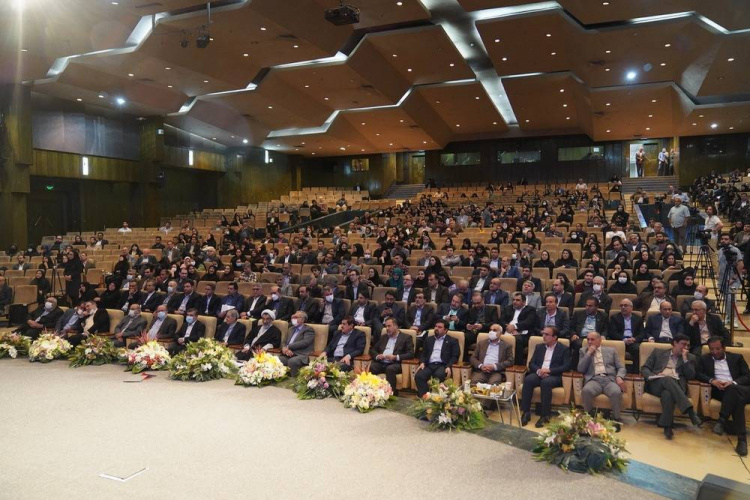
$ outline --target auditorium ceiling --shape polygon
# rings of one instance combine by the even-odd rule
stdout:
[[[252,145],[309,157],[442,148],[451,141],[560,134],[585,134],[598,141],[750,131],[750,4],[745,0],[563,0],[533,3],[520,0],[347,0],[361,10],[360,24],[336,27],[324,20],[324,10],[338,5],[338,0],[226,0],[209,4],[199,3],[193,0],[10,0],[0,3],[0,84],[23,83],[37,92],[79,103],[82,108],[118,110],[134,118],[162,116],[166,123],[226,146]],[[201,33],[211,37],[207,48],[195,47]]]

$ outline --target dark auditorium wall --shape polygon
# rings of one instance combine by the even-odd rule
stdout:
[[[306,158],[301,169],[301,181],[303,187],[323,187],[328,186],[346,188],[352,188],[359,183],[374,196],[382,196],[397,178],[397,163],[395,154],[386,153],[358,156],[354,158],[367,158],[369,162],[369,171],[352,171],[351,164],[352,157],[346,157]]]
[[[583,178],[588,181],[607,182],[613,175],[624,176],[626,167],[626,160],[622,142],[593,143],[587,136],[562,136],[504,139],[452,143],[442,150],[425,151],[425,179],[433,178],[439,183],[450,184],[466,182],[505,181],[510,180],[515,182],[523,176],[530,181],[565,181]],[[595,145],[604,145],[604,158],[600,160],[558,162],[558,147],[580,147]],[[500,164],[497,160],[498,150],[509,151],[518,151],[541,150],[541,162],[521,164]],[[468,166],[441,166],[440,154],[458,152],[479,152],[481,156],[481,164]]]
[[[735,169],[746,170],[750,165],[750,134],[729,134],[709,136],[693,136],[680,138],[679,158],[680,184],[684,186],[691,184],[699,176],[708,174],[713,170],[719,173],[728,172]]]
[[[265,163],[265,151],[260,148],[243,148],[229,151],[226,156],[226,171],[219,176],[217,192],[218,198],[218,206],[225,208],[278,199],[283,195],[288,195],[290,191],[300,189],[299,179],[300,157],[271,152],[270,157],[274,162]]]

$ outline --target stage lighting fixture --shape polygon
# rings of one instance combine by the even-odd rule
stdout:
[[[358,23],[360,18],[360,13],[359,9],[351,5],[345,5],[342,0],[340,0],[340,5],[338,8],[328,9],[325,12],[325,19],[331,23],[338,26]]]

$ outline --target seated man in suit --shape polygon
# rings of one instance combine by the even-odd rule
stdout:
[[[315,336],[315,331],[309,326],[305,324],[307,320],[307,315],[302,311],[297,311],[292,316],[291,321],[292,327],[284,344],[281,349],[282,353],[279,358],[284,365],[289,367],[290,371],[290,376],[295,377],[300,369],[309,363],[309,355],[313,352]],[[330,287],[325,287],[331,292]]]
[[[67,340],[80,334],[82,330],[82,323],[86,313],[84,305],[79,305],[81,306],[69,308],[59,319],[55,326],[55,334]]]
[[[386,331],[386,335],[381,335],[379,339],[376,343],[372,343],[370,350],[370,355],[372,359],[370,366],[370,372],[377,375],[384,373],[389,384],[391,385],[394,395],[398,395],[397,382],[397,375],[402,373],[401,361],[414,358],[414,347],[412,338],[409,334],[400,333],[398,324],[393,317],[388,317],[384,323]]]
[[[747,456],[747,435],[745,419],[745,407],[750,401],[750,370],[743,356],[737,353],[725,352],[725,338],[717,336],[708,339],[709,353],[700,356],[697,377],[701,382],[711,384],[711,398],[722,401],[718,421],[713,429],[714,433],[722,435],[728,430],[730,417],[732,419],[738,438],[736,451],[740,457]]]
[[[200,315],[215,317],[218,315],[221,305],[221,300],[215,293],[216,285],[213,283],[207,283],[204,288],[204,295],[197,300],[195,307]]]
[[[534,289],[531,291],[541,291],[543,288],[541,280],[537,278],[532,275],[532,268],[530,264],[522,266],[522,272],[521,277],[517,279],[516,291],[523,291],[523,286],[525,282],[530,281],[534,284]]]
[[[349,315],[354,318],[356,326],[365,326],[370,328],[372,336],[371,342],[375,343],[379,339],[382,328],[382,324],[379,319],[377,312],[377,306],[369,301],[366,294],[360,290],[356,301],[352,303]]]
[[[626,373],[624,364],[613,347],[602,346],[602,336],[596,332],[590,332],[587,337],[588,344],[586,348],[581,348],[580,359],[576,370],[584,375],[584,385],[582,391],[582,395],[584,410],[590,413],[594,412],[594,400],[599,394],[604,394],[609,398],[612,411],[612,417],[615,422],[615,428],[619,433],[622,402],[622,395],[626,389],[624,380]]]
[[[166,305],[169,308],[179,296],[179,292],[177,292],[177,280],[169,280],[164,294],[162,295],[160,304]]]
[[[477,291],[482,293],[488,290],[492,279],[491,275],[491,269],[489,265],[483,264],[478,269],[478,274],[472,277],[470,281],[469,288],[473,291]]]
[[[546,295],[549,296],[553,296],[555,299],[558,307],[569,310],[573,307],[574,301],[572,294],[565,292],[564,285],[562,280],[558,278],[552,282],[552,292]]]
[[[672,347],[668,349],[654,349],[644,364],[641,368],[641,373],[646,382],[645,391],[661,399],[662,412],[657,422],[659,426],[664,428],[665,437],[669,440],[673,439],[673,423],[675,405],[679,408],[682,413],[688,415],[692,423],[696,426],[702,425],[702,421],[695,411],[686,394],[688,381],[694,379],[696,375],[696,359],[689,351],[689,338],[681,333],[675,335],[671,340]]]
[[[385,300],[378,305],[378,313],[382,324],[389,317],[393,317],[396,321],[400,329],[406,327],[406,317],[404,308],[399,304],[395,302],[395,292],[388,290],[390,291],[385,292]]]
[[[528,343],[528,338],[535,334],[538,317],[535,308],[525,305],[525,296],[519,292],[514,292],[511,305],[504,310],[500,323],[507,334],[514,335],[516,339],[515,352],[515,364],[520,365],[524,365],[526,361],[526,354]]]
[[[547,295],[545,298],[545,307],[537,311],[538,319],[535,335],[541,335],[541,330],[546,326],[552,326],[556,327],[560,338],[570,338],[570,322],[567,308],[562,308],[558,306],[556,297],[553,295]]]
[[[671,343],[677,334],[684,334],[684,322],[682,318],[678,316],[672,316],[672,303],[666,300],[661,302],[660,307],[660,314],[654,315],[647,319],[644,333],[646,341],[653,342]]]
[[[483,383],[487,383],[495,385],[499,384],[503,381],[506,368],[513,365],[514,361],[513,349],[511,345],[503,341],[500,337],[502,333],[502,327],[496,323],[491,326],[489,330],[489,338],[478,342],[470,360],[472,368],[471,381],[472,384]]]
[[[268,309],[261,312],[261,319],[254,324],[244,341],[243,349],[237,352],[236,356],[238,360],[247,361],[253,356],[255,350],[260,349],[265,351],[274,348],[279,348],[281,344],[281,332],[273,323],[275,316],[274,312]]]
[[[201,297],[194,291],[194,284],[192,280],[188,280],[183,283],[183,292],[177,299],[173,301],[174,309],[169,309],[169,312],[173,314],[184,314],[188,309],[195,308]]]
[[[137,338],[141,335],[147,326],[147,322],[145,318],[141,316],[140,304],[132,304],[127,315],[125,315],[115,328],[115,336],[114,343],[115,347],[125,347],[129,339]]]
[[[353,302],[357,300],[357,297],[360,292],[364,293],[367,298],[370,299],[370,290],[368,286],[361,281],[360,272],[356,269],[352,269],[348,271],[348,281],[346,285],[345,298]]]
[[[644,292],[637,297],[634,303],[634,308],[641,311],[644,317],[645,317],[648,311],[659,311],[661,303],[665,301],[670,302],[672,310],[676,307],[676,303],[675,299],[668,295],[666,284],[662,281],[656,280],[653,286],[653,293],[649,292]]]
[[[585,307],[586,300],[591,297],[597,298],[600,308],[604,309],[607,314],[608,314],[612,304],[612,298],[604,291],[605,283],[605,279],[600,276],[595,276],[592,281],[592,291],[586,291],[582,293],[576,306],[579,307]]]
[[[472,298],[472,303],[467,315],[465,331],[465,338],[464,361],[468,362],[470,357],[469,352],[470,347],[475,344],[480,332],[488,332],[491,326],[499,321],[496,308],[486,306],[480,292],[474,292]]]
[[[462,296],[459,292],[452,295],[450,303],[439,305],[436,314],[437,318],[446,320],[448,323],[448,330],[461,331],[465,330],[467,324],[468,310],[462,307]]]
[[[355,322],[354,318],[350,316],[346,316],[342,321],[339,329],[336,334],[326,348],[326,354],[329,362],[336,362],[342,371],[351,371],[353,367],[354,358],[363,354],[366,346],[366,334],[360,330],[355,329]]]
[[[33,340],[37,339],[44,329],[54,329],[57,322],[63,315],[63,311],[58,307],[56,298],[51,296],[46,299],[44,304],[31,313],[26,323],[15,330],[16,333],[29,337]]]
[[[434,329],[434,335],[427,338],[424,343],[424,348],[420,356],[420,364],[417,368],[415,379],[417,387],[417,394],[421,399],[429,390],[429,381],[432,377],[442,381],[452,376],[451,367],[459,361],[460,348],[457,340],[447,335],[448,325],[445,320],[440,319],[435,322]]]
[[[723,338],[725,344],[730,343],[730,334],[724,325],[720,317],[712,314],[707,314],[707,305],[704,301],[694,300],[691,306],[692,314],[690,320],[685,323],[684,332],[690,339],[691,352],[697,357],[701,356],[701,352],[702,346],[708,344],[708,340],[712,337],[719,337]]]
[[[493,278],[490,282],[490,286],[488,291],[486,291],[483,297],[486,304],[491,305],[497,305],[501,307],[501,310],[510,304],[510,295],[505,291],[501,289],[501,282],[499,278]]]
[[[397,288],[395,294],[396,300],[406,302],[407,308],[411,306],[414,301],[416,296],[417,290],[413,285],[413,280],[411,275],[405,274],[403,280],[403,285]]]
[[[321,321],[322,324],[328,325],[329,329],[327,342],[329,342],[346,314],[346,306],[342,299],[336,298],[334,289],[330,286],[326,286],[324,289],[324,300]]]
[[[90,335],[103,334],[108,334],[110,330],[110,318],[108,312],[104,309],[98,308],[98,304],[92,300],[81,304],[81,308],[85,308],[85,315],[82,322],[82,330],[79,335],[73,336],[69,339],[70,343],[75,346],[81,343],[84,339]]]
[[[128,288],[127,292],[122,293],[120,302],[119,307],[124,312],[128,310],[132,304],[140,304],[142,301],[142,292],[138,291],[138,284],[134,281],[130,281],[128,284]]]
[[[527,425],[530,420],[531,401],[535,387],[540,387],[541,393],[541,415],[535,426],[539,429],[549,422],[551,410],[552,392],[553,388],[562,386],[562,374],[570,370],[571,366],[570,349],[558,342],[558,332],[555,327],[547,326],[542,331],[543,342],[537,345],[529,363],[529,373],[525,376],[522,388],[522,396],[521,405],[522,417],[521,422],[522,426]]]
[[[693,297],[687,298],[683,301],[680,312],[684,318],[688,312],[691,312],[691,308],[692,302],[698,300],[702,301],[706,304],[708,313],[715,313],[715,302],[712,300],[707,298],[708,290],[708,286],[699,284],[696,287]]]
[[[153,312],[162,302],[162,296],[156,289],[156,281],[150,278],[145,285],[145,292],[141,292],[141,310],[144,312]]]
[[[273,285],[271,288],[270,299],[266,301],[266,308],[273,310],[277,319],[285,321],[289,321],[294,311],[294,305],[291,299],[281,296],[279,285]]]
[[[217,330],[215,336],[215,340],[227,345],[237,345],[242,343],[246,335],[246,326],[238,322],[239,318],[239,312],[235,309],[231,309],[225,312],[224,320]]]
[[[252,290],[251,295],[247,298],[244,309],[241,313],[241,318],[246,319],[248,318],[259,319],[262,312],[265,308],[267,297],[262,292],[262,286],[259,282],[252,285]]]
[[[238,311],[238,316],[244,305],[245,301],[243,296],[238,293],[238,285],[234,282],[230,282],[227,287],[227,294],[222,299],[220,311],[218,317],[220,321],[225,317],[227,312],[232,309]],[[244,339],[244,332],[243,337]]]
[[[438,280],[437,274],[433,273],[428,274],[428,286],[423,289],[426,301],[438,304],[449,303],[449,293],[448,288],[441,285]]]
[[[201,338],[205,337],[206,329],[204,324],[198,320],[199,310],[192,308],[186,311],[185,320],[176,334],[176,342],[168,347],[171,357],[185,350],[189,343],[198,341]]]
[[[535,286],[534,282],[528,280],[523,283],[522,287],[521,292],[526,298],[526,305],[537,309],[541,308],[543,305],[540,294],[535,292]]]
[[[595,297],[590,297],[585,303],[585,310],[575,312],[571,321],[570,345],[572,361],[577,367],[579,350],[582,348],[582,340],[587,337],[588,333],[595,331],[606,338],[608,323],[608,319],[605,313],[598,310],[599,303]]]
[[[155,312],[151,323],[144,331],[143,338],[139,338],[127,345],[130,349],[134,349],[141,345],[146,341],[159,340],[169,340],[176,341],[177,323],[174,319],[169,317],[166,305],[159,305]]]
[[[320,308],[319,299],[315,298],[310,295],[310,291],[308,285],[300,285],[298,289],[298,295],[299,299],[296,307],[296,311],[304,311],[307,315],[310,322],[314,324],[320,320]]]
[[[632,363],[627,369],[628,373],[636,374],[639,366],[639,351],[641,342],[644,340],[645,335],[642,318],[633,314],[633,303],[629,298],[625,298],[620,301],[620,312],[610,317],[607,333],[608,338],[612,340],[620,340],[625,343],[626,351],[630,356]]]
[[[428,330],[432,328],[436,320],[436,316],[432,308],[426,305],[424,294],[421,291],[416,294],[414,303],[408,310],[406,320],[408,329],[416,331],[417,335],[417,353],[420,350]]]

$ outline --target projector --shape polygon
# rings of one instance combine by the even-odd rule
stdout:
[[[350,5],[342,5],[340,7],[326,10],[325,13],[325,19],[329,22],[337,26],[355,24],[359,22],[360,16],[359,9]]]

